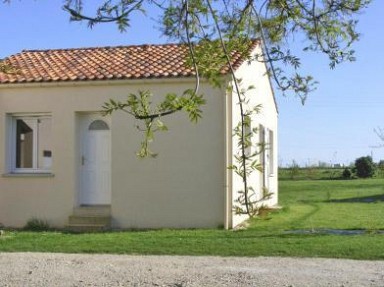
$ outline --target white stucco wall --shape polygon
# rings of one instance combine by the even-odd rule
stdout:
[[[142,135],[136,129],[134,120],[122,112],[117,112],[111,117],[112,147],[112,213],[114,227],[131,228],[189,227],[215,227],[224,225],[225,176],[226,172],[224,135],[225,131],[225,102],[224,92],[204,84],[200,92],[206,95],[207,104],[203,108],[205,117],[197,124],[191,123],[185,114],[179,114],[164,119],[170,131],[157,135],[152,149],[160,155],[155,159],[139,159],[135,154],[139,148]],[[111,98],[123,101],[129,93],[141,90],[151,90],[159,96],[171,91],[178,93],[194,85],[189,81],[176,80],[127,82],[122,85],[111,82],[100,85],[95,84],[65,85],[19,85],[15,88],[2,86],[0,90],[0,134],[3,139],[7,138],[6,118],[8,114],[23,113],[50,113],[52,117],[52,176],[7,176],[7,150],[5,140],[0,140],[0,211],[0,223],[9,226],[22,227],[28,219],[35,217],[48,220],[52,226],[64,226],[77,203],[79,154],[77,125],[79,113],[98,111],[104,102]]]
[[[262,204],[272,206],[276,205],[278,200],[277,163],[278,154],[277,147],[277,143],[278,113],[269,79],[266,73],[266,68],[263,63],[252,61],[251,63],[247,62],[243,63],[236,72],[236,77],[241,80],[240,88],[245,89],[252,85],[255,88],[250,90],[246,93],[246,98],[250,100],[247,106],[250,109],[255,106],[261,104],[261,109],[259,114],[255,114],[252,119],[252,128],[262,126],[272,131],[274,135],[273,144],[273,171],[266,176],[269,183],[269,191],[273,193],[272,197]],[[237,93],[233,93],[226,96],[230,98],[233,110],[231,120],[232,130],[240,120],[240,116]],[[232,206],[238,195],[238,191],[243,189],[243,183],[241,178],[233,172],[231,172],[232,182]],[[260,191],[263,184],[263,174],[256,170],[248,181],[253,188]],[[232,228],[248,218],[246,216],[234,215],[232,221]],[[232,138],[231,148],[232,154],[236,154],[238,150],[237,143],[237,138]],[[259,141],[259,135],[256,135],[252,140],[255,146]],[[255,48],[253,55],[260,52],[259,48]],[[260,162],[263,159],[259,158]]]

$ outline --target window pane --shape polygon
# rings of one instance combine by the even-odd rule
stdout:
[[[89,127],[89,130],[109,130],[109,128],[106,122],[105,122],[101,120],[96,120],[92,122]]]
[[[18,119],[16,122],[16,168],[33,168],[33,146],[34,124],[34,120],[24,120]]]
[[[51,118],[42,118],[37,120],[37,169],[50,169],[52,164],[51,138]]]

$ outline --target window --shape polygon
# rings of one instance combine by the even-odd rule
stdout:
[[[48,172],[51,168],[52,162],[51,139],[51,117],[46,115],[31,115],[27,116],[11,116],[10,127],[10,145],[9,149],[10,161],[10,168],[12,172]]]
[[[264,126],[260,124],[259,127],[259,136],[260,154],[260,162],[262,165],[263,169],[263,173],[265,174],[266,168],[266,153],[267,145],[265,137],[265,128]]]
[[[109,128],[107,123],[101,120],[96,120],[92,122],[89,126],[89,130],[109,130]]]
[[[262,143],[263,149],[261,155],[261,160],[263,167],[264,173],[269,176],[272,176],[274,172],[274,134],[273,130],[271,130],[261,125],[260,126],[260,143]]]
[[[268,137],[268,151],[269,169],[269,174],[272,175],[274,174],[274,134],[272,130],[269,130]]]

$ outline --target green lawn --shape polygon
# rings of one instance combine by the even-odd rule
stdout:
[[[228,231],[215,229],[207,230],[171,230],[116,232],[89,234],[73,234],[57,232],[35,232],[7,231],[0,239],[0,251],[21,251],[107,253],[130,254],[168,254],[191,255],[248,256],[296,256],[364,259],[384,259],[384,234],[378,234],[379,230],[384,230],[384,179],[370,179],[372,180],[292,181],[280,181],[280,204],[284,207],[281,211],[271,214],[265,218],[252,220],[250,226],[247,230],[235,231]],[[324,229],[362,229],[367,231],[360,235],[332,235],[319,233]],[[309,234],[291,234],[290,230],[311,230]]]
[[[303,168],[295,167],[288,168],[279,168],[278,172],[280,181],[289,180],[332,180],[341,178],[344,168],[330,168],[308,167]]]

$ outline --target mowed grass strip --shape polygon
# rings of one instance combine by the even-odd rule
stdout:
[[[307,257],[347,258],[356,259],[379,260],[384,259],[383,236],[373,234],[350,236],[307,234],[303,235],[293,234],[263,234],[254,230],[233,232],[216,230],[181,231],[167,230],[145,232],[122,232],[91,234],[66,234],[50,232],[46,233],[17,232],[10,235],[7,239],[1,238],[1,251],[16,252],[49,252],[72,253],[102,253],[156,255],[195,255],[200,256],[204,255],[221,256],[284,256]]]
[[[132,231],[82,234],[76,234],[57,232],[39,232],[7,231],[0,239],[0,251],[60,252],[67,253],[93,253],[177,255],[255,256],[285,256],[342,258],[380,260],[384,259],[384,235],[376,233],[384,228],[384,200],[380,199],[384,192],[384,179],[379,179],[366,180],[336,181],[285,181],[280,183],[280,204],[284,207],[280,211],[270,214],[264,218],[252,220],[247,230],[231,231],[217,229],[201,230],[170,230]],[[323,229],[359,229],[367,231],[360,235],[337,235],[316,233]],[[291,234],[291,230],[310,230],[314,232],[304,234]]]

